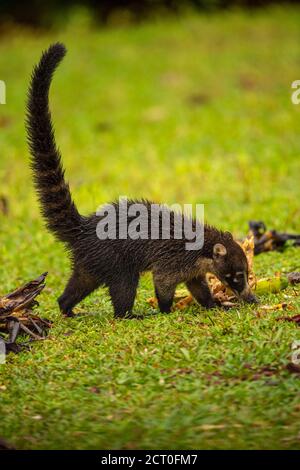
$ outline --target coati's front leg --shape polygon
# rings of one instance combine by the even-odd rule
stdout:
[[[116,276],[115,281],[109,284],[109,291],[114,309],[114,316],[117,318],[130,318],[134,303],[139,279],[139,275],[130,273],[131,274]]]
[[[205,277],[200,277],[194,278],[186,282],[186,286],[196,301],[201,305],[206,308],[213,308],[219,305],[217,303],[213,298],[207,282]]]
[[[155,293],[158,303],[159,308],[162,313],[170,313],[174,298],[175,291],[177,283],[171,282],[167,279],[163,279],[162,277],[158,277],[154,276]]]
[[[73,308],[81,301],[97,288],[99,287],[100,283],[83,270],[75,267],[72,275],[68,282],[66,287],[62,295],[58,299],[59,306],[62,314],[67,317],[71,317],[75,316],[73,312]]]

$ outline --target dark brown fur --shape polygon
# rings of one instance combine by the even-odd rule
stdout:
[[[71,256],[73,273],[63,293],[58,300],[61,311],[66,315],[72,315],[72,308],[101,285],[108,287],[116,317],[123,317],[131,313],[135,298],[140,275],[143,271],[152,271],[156,294],[160,310],[165,313],[170,311],[176,286],[181,282],[185,282],[191,293],[199,303],[208,308],[216,306],[206,282],[206,272],[212,272],[231,287],[247,301],[255,301],[247,285],[248,270],[247,261],[243,251],[228,232],[222,232],[208,225],[204,225],[204,245],[201,250],[185,250],[186,238],[175,239],[173,235],[174,213],[170,211],[171,221],[171,239],[167,240],[160,238],[156,240],[133,239],[100,240],[96,234],[96,228],[101,217],[94,214],[87,217],[80,215],[72,199],[69,186],[65,181],[60,153],[56,145],[49,107],[48,98],[51,80],[56,68],[64,56],[66,51],[62,44],[57,43],[51,46],[42,56],[38,65],[34,68],[28,95],[27,116],[27,127],[34,181],[47,227],[60,241],[64,242]],[[141,202],[149,209],[151,203],[147,201],[128,201],[128,206],[136,202]],[[238,271],[244,273],[243,279],[233,281]],[[120,203],[114,203],[118,212]]]

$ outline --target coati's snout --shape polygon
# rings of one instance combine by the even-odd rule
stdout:
[[[256,304],[260,302],[259,301],[257,297],[253,294],[249,286],[249,284],[247,287],[239,296],[241,299],[248,303]]]
[[[244,252],[238,243],[236,243],[232,238],[228,238],[228,243],[224,244],[218,243],[213,246],[213,264],[215,272],[214,273],[220,280],[223,283],[227,286],[242,300],[248,303],[258,303],[258,300],[252,292],[248,283],[248,263]]]

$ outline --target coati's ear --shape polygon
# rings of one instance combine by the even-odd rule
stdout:
[[[232,236],[231,232],[227,231],[226,230],[225,234],[229,239],[233,240],[233,236]]]
[[[218,243],[214,245],[213,250],[213,257],[217,259],[221,259],[220,258],[225,256],[227,253],[226,247],[222,244],[220,243]]]

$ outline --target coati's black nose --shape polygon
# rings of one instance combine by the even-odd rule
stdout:
[[[242,300],[246,301],[248,303],[254,304],[258,304],[259,302],[258,298],[253,294],[251,292],[250,294]]]

